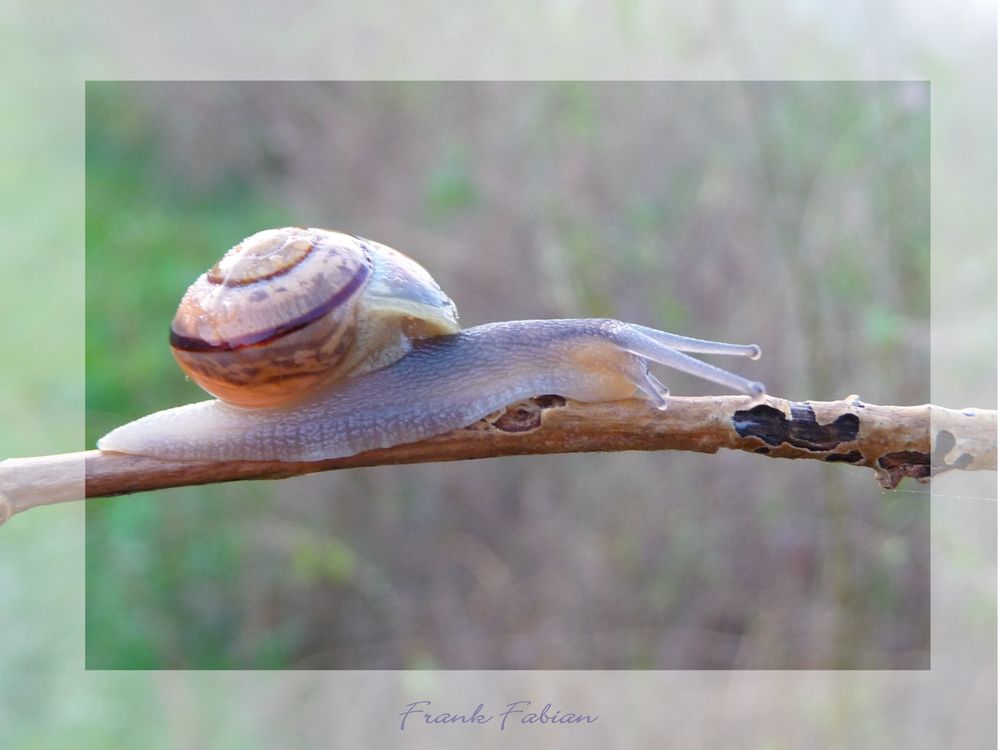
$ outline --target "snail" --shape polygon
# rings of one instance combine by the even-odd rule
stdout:
[[[462,427],[519,400],[550,393],[585,402],[620,400],[640,393],[660,409],[666,409],[669,390],[648,371],[650,362],[666,365],[757,398],[765,393],[763,385],[696,359],[682,352],[760,357],[760,347],[694,339],[611,319],[574,319],[498,322],[461,330],[455,305],[422,266],[403,254],[377,242],[334,231],[291,227],[257,232],[232,248],[188,289],[171,324],[170,343],[175,358],[190,378],[218,398],[157,412],[114,429],[97,442],[101,450],[180,460],[255,460],[308,461],[335,458],[416,441]]]

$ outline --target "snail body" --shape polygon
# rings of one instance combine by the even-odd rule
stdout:
[[[502,407],[531,396],[554,394],[581,401],[606,401],[630,398],[637,390],[661,409],[666,409],[669,390],[648,371],[650,361],[667,365],[755,397],[765,393],[762,385],[689,356],[684,351],[759,357],[759,347],[693,339],[610,319],[582,319],[509,321],[460,330],[454,304],[421,266],[389,247],[348,235],[316,229],[285,228],[258,233],[239,244],[188,289],[171,327],[171,344],[178,362],[198,384],[220,398],[157,412],[113,430],[98,442],[99,449],[179,460],[257,460],[308,461],[335,458],[419,440],[470,424]]]

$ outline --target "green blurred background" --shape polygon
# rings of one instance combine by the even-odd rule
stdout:
[[[516,318],[611,316],[694,336],[761,344],[764,359],[735,366],[784,398],[829,400],[855,393],[875,404],[929,401],[929,97],[923,83],[267,83],[90,83],[87,87],[87,444],[123,421],[204,396],[178,371],[166,346],[167,326],[183,290],[234,243],[259,229],[287,224],[327,226],[370,237],[407,252],[427,267],[457,303],[464,325]],[[928,499],[909,485],[885,494],[865,470],[736,454],[657,453],[553,456],[344,471],[289,480],[179,489],[87,504],[87,666],[93,668],[915,668],[929,665]],[[682,375],[661,373],[676,396],[723,392]]]

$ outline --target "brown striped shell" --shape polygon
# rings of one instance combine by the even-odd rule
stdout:
[[[206,391],[233,405],[254,408],[273,407],[294,401],[320,387],[390,364],[409,351],[409,339],[457,332],[459,328],[454,304],[420,265],[389,247],[353,236],[320,229],[290,227],[261,231],[238,244],[187,290],[172,323],[170,339],[174,356],[186,373]]]

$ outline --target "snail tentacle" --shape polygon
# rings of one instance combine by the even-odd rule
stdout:
[[[675,339],[673,334],[631,324],[621,324],[614,330],[614,339],[623,347],[634,354],[675,369],[727,387],[756,398],[765,394],[764,384],[749,379],[690,356],[663,342]],[[684,341],[685,337],[676,337],[682,340],[682,345],[689,351],[726,354],[734,354],[756,358],[761,350],[755,345],[739,345],[688,339]]]
[[[632,329],[648,337],[665,346],[678,351],[685,352],[719,354],[737,356],[745,356],[757,361],[761,355],[760,346],[753,344],[734,344],[688,337],[636,324],[626,324]]]

